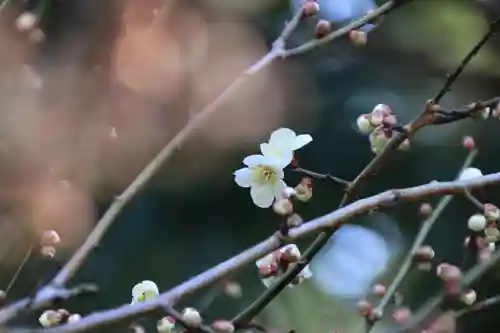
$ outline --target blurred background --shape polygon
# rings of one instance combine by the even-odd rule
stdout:
[[[51,264],[31,257],[8,292],[8,300],[25,296],[50,277],[70,257],[111,202],[197,111],[216,97],[242,71],[263,55],[301,1],[269,0],[39,0],[35,1],[5,0],[0,6],[0,260],[0,285],[5,291],[35,236],[45,229],[56,229],[62,237],[62,246]],[[280,127],[290,127],[298,133],[310,133],[315,140],[298,153],[302,167],[352,180],[373,157],[367,138],[356,131],[355,119],[381,102],[389,105],[403,124],[413,118],[440,88],[446,76],[487,30],[489,21],[500,13],[499,0],[420,0],[399,10],[374,31],[365,47],[355,47],[343,38],[309,54],[277,63],[247,81],[164,167],[143,193],[128,206],[72,283],[95,282],[103,289],[98,296],[70,301],[64,307],[81,315],[130,302],[132,285],[145,279],[154,280],[164,291],[268,237],[280,223],[272,210],[254,207],[247,190],[237,187],[232,176],[245,156],[258,152],[259,143],[267,141],[270,133]],[[419,227],[418,204],[408,204],[359,218],[340,230],[311,265],[314,277],[295,289],[286,289],[258,318],[271,327],[318,333],[361,333],[364,324],[353,308],[357,300],[364,298],[375,280],[388,284]],[[421,130],[413,142],[411,151],[393,155],[384,171],[363,188],[363,196],[394,188],[454,178],[468,152],[459,145],[464,135],[473,135],[481,151],[474,165],[486,173],[498,171],[498,119],[478,122],[469,121]],[[233,317],[264,290],[253,266],[208,290],[185,298],[179,306],[210,307],[202,314],[209,320]],[[443,101],[444,106],[451,107],[496,96],[499,86],[500,39],[494,38],[482,50]],[[462,198],[456,198],[439,220],[425,243],[435,247],[437,259],[460,264],[468,218],[476,209]],[[335,27],[359,17],[383,2],[370,0],[319,0],[322,18],[332,21]],[[299,208],[305,221],[331,211],[338,205],[343,193],[337,184],[316,181],[313,200]],[[440,287],[433,274],[412,272],[401,288],[405,304],[414,310]],[[459,320],[459,332],[498,332],[498,307]],[[499,293],[500,271],[493,271],[475,286],[479,299]],[[293,47],[314,37],[315,17],[303,23],[290,42]],[[494,189],[477,193],[482,200],[500,204],[500,197]],[[37,326],[38,313],[12,322],[17,325]],[[241,296],[226,293],[228,282],[241,284]],[[393,323],[390,316],[377,327],[376,332],[385,332]],[[296,185],[301,175],[288,173],[285,180]],[[156,318],[152,316],[144,325],[153,333]],[[103,332],[124,332],[124,328],[103,329]],[[311,238],[297,244],[304,250]]]

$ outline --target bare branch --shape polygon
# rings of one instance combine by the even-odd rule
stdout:
[[[427,236],[437,220],[444,210],[449,204],[453,198],[453,196],[449,195],[442,198],[430,216],[423,222],[419,232],[416,237],[412,246],[391,283],[388,287],[387,291],[380,301],[377,307],[372,311],[378,311],[382,312],[392,299],[412,266],[412,263],[415,252],[422,246]],[[470,152],[461,169],[458,175],[466,168],[470,166],[477,154],[476,150]]]
[[[403,127],[404,131],[398,131],[387,143],[382,150],[360,173],[350,184],[346,193],[340,203],[339,208],[349,202],[357,189],[361,186],[362,182],[376,171],[391,152],[392,152],[406,139],[420,129],[426,126],[434,124],[437,106],[440,99],[444,94],[438,93],[437,97],[427,103],[425,110],[413,121]],[[313,258],[327,243],[330,238],[338,226],[323,232],[315,239],[304,253],[299,263],[294,266],[289,270],[245,310],[232,320],[236,327],[243,325],[254,317],[292,281]],[[444,90],[448,91],[451,86],[486,42],[494,33],[498,29],[500,25],[495,22],[486,34],[472,49],[466,56],[452,76],[449,77],[444,86]],[[377,14],[389,12],[411,1],[390,1],[377,9]],[[324,39],[313,41],[298,48],[299,51],[290,50],[291,53],[300,52],[311,49],[321,44]],[[367,15],[364,22],[365,24],[373,19],[372,15]],[[337,32],[335,32],[324,38],[334,38]],[[346,27],[350,30],[354,29],[354,23]]]
[[[182,297],[204,288],[234,273],[238,270],[279,248],[283,245],[281,236],[275,234],[262,242],[204,272],[194,277],[153,299],[133,306],[127,304],[117,308],[105,311],[97,312],[85,317],[77,323],[65,325],[41,331],[47,333],[69,333],[84,332],[95,328],[102,327],[125,320],[132,320],[148,313],[161,310],[174,303]],[[441,195],[462,194],[464,187],[472,189],[500,183],[500,172],[476,178],[463,181],[435,182],[410,188],[390,190],[355,202],[321,217],[314,219],[298,227],[289,230],[288,241],[293,241],[306,236],[317,233],[324,229],[337,227],[354,217],[368,212],[382,205],[396,204],[407,201],[417,201],[429,196]],[[54,298],[49,295],[44,297],[40,295],[34,302],[45,302]],[[500,261],[500,251],[496,258]],[[291,265],[293,267],[301,263]]]

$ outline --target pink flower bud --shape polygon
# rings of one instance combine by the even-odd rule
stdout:
[[[330,22],[326,20],[320,20],[316,25],[315,31],[315,35],[317,39],[320,39],[324,37],[330,33],[332,29]]]
[[[294,207],[293,208],[293,203],[288,199],[283,199],[276,201],[273,205],[273,211],[279,215],[285,216],[289,215],[294,212],[293,211]]]
[[[212,323],[212,328],[218,333],[233,333],[235,329],[234,325],[229,321],[225,320],[218,320]]]
[[[500,217],[500,209],[496,206],[495,205],[490,203],[486,203],[485,205],[484,203],[484,213],[483,213],[486,219],[491,222],[498,220]]]
[[[381,297],[385,295],[387,290],[387,289],[384,285],[380,284],[375,284],[372,289],[372,293],[376,296]]]
[[[476,149],[475,148],[475,143],[474,139],[470,136],[465,136],[462,141],[462,146],[467,149],[470,150]]]
[[[353,45],[358,46],[362,46],[367,44],[367,33],[362,31],[354,30],[353,30],[349,32],[348,36]]]
[[[460,268],[456,266],[446,263],[441,263],[437,268],[437,274],[442,280],[446,282],[450,282],[459,281],[462,275]]]
[[[309,17],[317,15],[319,13],[320,7],[318,3],[314,1],[308,1],[303,5],[302,12],[303,17]]]
[[[392,316],[395,322],[400,323],[401,323],[409,319],[411,315],[411,313],[410,309],[409,309],[405,307],[395,310]]]

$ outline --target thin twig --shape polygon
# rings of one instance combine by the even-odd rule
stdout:
[[[66,264],[58,273],[50,284],[62,288],[72,278],[99,243],[106,232],[124,208],[137,194],[141,192],[148,183],[167,161],[190,137],[194,130],[204,124],[206,120],[210,118],[222,103],[231,95],[251,76],[258,73],[279,58],[285,58],[304,53],[306,51],[294,49],[286,51],[285,46],[286,41],[297,27],[302,17],[302,9],[300,9],[286,25],[281,34],[273,44],[271,51],[246,70],[227,87],[221,95],[194,116],[181,131],[176,134],[171,140],[147,166],[141,171],[137,177],[113,202],[98,222],[83,244]],[[390,1],[372,13],[332,33],[316,44],[306,44],[307,51],[325,44],[346,35],[353,29],[359,28],[375,18],[391,11],[398,7],[395,3],[400,1]],[[0,324],[10,319],[0,312]]]
[[[411,248],[402,263],[396,275],[387,289],[386,293],[381,299],[374,311],[379,311],[383,313],[385,308],[393,298],[395,293],[397,292],[402,282],[412,266],[414,254],[423,244],[428,234],[444,210],[449,204],[453,198],[452,194],[442,198],[430,216],[423,222],[418,234],[417,235]],[[477,154],[477,149],[470,152],[462,166],[458,175],[466,168],[471,165]]]
[[[33,251],[33,247],[31,246],[30,246],[25,255],[21,263],[17,269],[16,271],[5,290],[5,297],[6,297],[11,289],[14,285],[21,272],[25,265],[28,261]]]
[[[172,304],[182,297],[214,284],[224,278],[230,276],[243,267],[276,250],[283,245],[281,237],[275,234],[262,242],[204,272],[194,277],[153,299],[133,306],[126,305],[113,309],[94,313],[85,317],[77,323],[65,325],[52,329],[43,330],[44,333],[77,333],[112,324],[122,320],[138,318],[148,313],[163,309],[166,304]],[[366,213],[379,206],[409,201],[419,201],[426,197],[439,195],[462,194],[464,186],[473,189],[500,183],[500,172],[476,178],[462,181],[457,180],[446,182],[434,182],[424,185],[403,189],[390,190],[379,194],[356,201],[344,207],[310,221],[298,227],[289,230],[288,241],[292,241],[318,232],[327,228],[337,227],[354,217]],[[53,299],[51,295],[39,295],[33,304]],[[1,322],[6,310],[1,310],[0,317]]]
[[[392,0],[386,2],[378,8],[369,13],[360,19],[353,22],[340,29],[334,31],[320,39],[314,39],[297,47],[287,50],[281,57],[286,58],[304,54],[316,48],[331,42],[332,41],[347,34],[351,31],[362,27],[378,18],[391,12],[411,2],[413,0],[407,0],[403,1],[399,0]]]
[[[471,193],[469,189],[465,188],[464,191],[464,196],[476,207],[481,211],[484,211],[484,206],[479,199],[478,199]]]
[[[497,32],[500,27],[500,16],[496,20],[491,23],[489,28],[487,32],[464,58],[454,72],[448,76],[448,78],[443,87],[436,95],[433,99],[434,104],[438,104],[443,97],[449,92],[451,87],[465,69],[470,62],[479,52],[492,36]]]
[[[435,124],[435,107],[442,97],[440,92],[436,97],[428,103],[424,111],[410,123],[403,127],[407,131],[400,131],[395,134],[384,147],[379,155],[376,156],[359,174],[349,185],[345,195],[342,199],[339,207],[344,206],[355,195],[355,191],[359,189],[363,181],[374,173],[388,156],[393,151],[406,139],[420,129],[426,126]],[[236,316],[233,320],[236,326],[246,323],[256,315],[275,297],[280,293],[326,244],[335,231],[335,228],[322,233],[315,239],[304,253],[300,262],[287,271],[281,278],[246,309],[240,314]],[[467,64],[471,61],[485,43],[493,34],[491,31],[498,28],[497,24],[491,26],[487,34],[473,48],[460,64],[458,68],[453,75],[449,76],[444,86],[447,91],[458,78]],[[393,6],[398,7],[407,1],[390,1],[378,9],[382,11],[390,11]],[[370,21],[374,18],[370,16]]]
[[[351,183],[350,182],[341,178],[333,176],[327,173],[327,174],[318,173],[313,171],[309,170],[299,167],[292,169],[293,173],[294,172],[302,173],[316,179],[326,179],[331,180],[337,183],[342,185],[347,186]]]
[[[469,307],[456,312],[455,315],[456,318],[459,318],[468,314],[484,310],[487,308],[491,307],[500,303],[500,295],[495,296],[482,301],[477,302],[471,306]]]

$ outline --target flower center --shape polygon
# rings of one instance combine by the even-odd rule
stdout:
[[[275,170],[271,167],[263,165],[258,165],[256,168],[256,173],[257,181],[262,184],[263,183],[268,183],[276,181],[277,177],[277,174]]]

